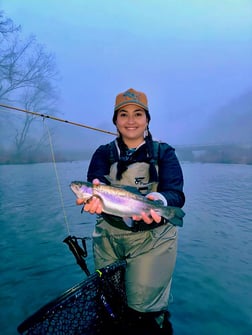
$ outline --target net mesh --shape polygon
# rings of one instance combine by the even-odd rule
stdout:
[[[47,304],[31,316],[18,326],[18,332],[25,335],[29,334],[40,335],[46,334],[61,335],[86,334],[90,335],[97,334],[104,334],[104,330],[111,324],[120,323],[126,308],[126,299],[124,281],[124,277],[126,261],[118,261],[90,275],[87,279],[68,290],[58,298]]]

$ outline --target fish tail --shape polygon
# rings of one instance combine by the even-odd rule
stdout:
[[[185,212],[180,208],[178,207],[168,206],[164,208],[163,207],[162,216],[175,226],[179,226],[182,227],[183,225],[183,217],[185,216]]]

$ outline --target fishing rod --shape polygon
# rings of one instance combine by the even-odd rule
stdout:
[[[117,135],[116,133],[93,127],[80,123],[75,122],[55,117],[51,115],[38,113],[33,111],[28,111],[30,110],[23,109],[16,107],[3,104],[0,103],[0,107],[3,107],[7,109],[11,109],[17,111],[26,113],[32,115],[50,119],[57,121],[62,122],[73,125],[101,132],[112,135]]]

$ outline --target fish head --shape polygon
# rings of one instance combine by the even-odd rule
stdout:
[[[73,181],[72,183],[71,181],[70,187],[73,192],[76,196],[76,197],[84,200],[85,203],[93,194],[92,184],[87,182],[79,181]]]

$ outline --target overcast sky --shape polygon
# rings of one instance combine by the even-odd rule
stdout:
[[[252,0],[163,0],[99,1],[73,0],[69,1],[55,0],[0,0],[0,9],[17,24],[21,24],[24,36],[35,35],[38,42],[45,45],[48,51],[55,55],[61,78],[59,85],[61,92],[60,109],[65,119],[112,131],[116,130],[111,122],[115,95],[131,87],[143,91],[147,94],[152,118],[150,128],[154,137],[178,144],[191,143],[198,140],[196,134],[204,128],[210,118],[225,106],[252,90]]]

